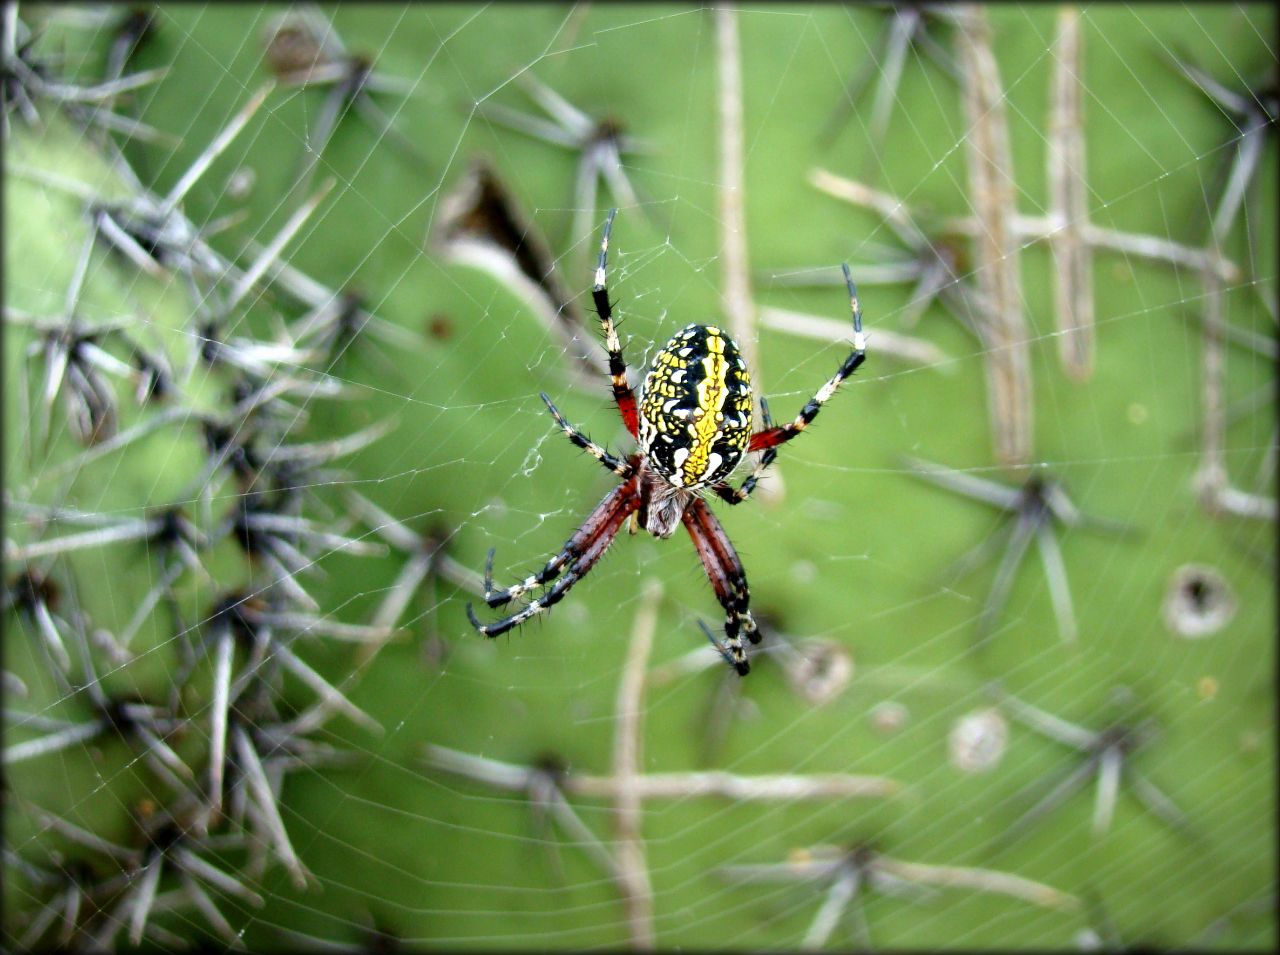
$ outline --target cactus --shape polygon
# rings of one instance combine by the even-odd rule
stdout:
[[[307,662],[314,637],[385,641],[391,628],[344,622],[306,589],[331,554],[379,554],[384,548],[343,534],[350,521],[328,510],[311,489],[333,477],[328,465],[382,437],[385,425],[300,441],[308,417],[343,393],[332,380],[305,368],[343,345],[324,331],[356,308],[333,292],[322,298],[280,256],[324,194],[308,199],[265,247],[242,263],[223,255],[183,211],[183,197],[249,123],[266,98],[267,88],[252,95],[163,196],[144,188],[124,152],[91,132],[107,105],[41,70],[8,117],[5,344],[11,388],[6,402],[5,601],[9,695],[5,756],[13,796],[7,821],[14,861],[5,933],[17,946],[169,943],[194,914],[205,932],[233,945],[239,940],[216,899],[227,895],[260,907],[264,899],[250,884],[278,864],[300,889],[308,882],[277,801],[287,772],[340,763],[350,755],[314,735],[339,713],[376,733],[382,728]],[[250,312],[265,312],[285,330],[272,339],[252,334]],[[6,36],[26,30],[9,6]],[[229,850],[233,862],[224,869],[208,853]],[[63,845],[35,839],[38,831],[59,835]],[[252,302],[270,284],[276,299]],[[49,786],[51,764],[66,784]]]
[[[1275,11],[1259,6],[740,9],[374,6],[261,11],[181,5],[70,11],[4,6],[5,947],[123,948],[209,942],[263,949],[382,943],[670,947],[1267,945],[1274,942],[1274,505]],[[750,504],[721,515],[746,563],[764,642],[740,680],[698,634],[717,605],[686,543],[620,535],[607,557],[546,619],[491,641],[471,629],[464,608],[495,545],[497,579],[520,579],[564,540],[608,485],[545,417],[538,391],[561,395],[565,417],[615,453],[634,449],[616,422],[590,300],[595,247],[607,207],[622,206],[609,250],[610,290],[634,384],[657,345],[689,321],[724,325],[747,351],[755,388],[786,421],[848,346],[841,263],[848,261],[867,327],[867,364],[782,455]]]

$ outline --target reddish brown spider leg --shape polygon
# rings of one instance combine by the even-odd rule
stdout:
[[[769,427],[752,435],[748,450],[753,452],[771,449],[797,436],[814,420],[826,401],[830,399],[845,379],[852,375],[865,360],[865,340],[856,290],[847,263],[842,267],[848,290],[853,326],[853,349],[834,374],[805,405],[793,421],[779,427]]]
[[[748,637],[754,643],[760,640],[749,610],[749,596],[745,575],[740,562],[721,526],[704,502],[696,499],[683,514],[682,518],[718,600],[726,613],[724,653],[739,674],[744,675],[750,671],[741,639],[741,631],[745,628]]]
[[[542,569],[514,585],[503,590],[494,590],[492,584],[492,565],[494,550],[489,551],[485,574],[486,602],[492,609],[502,606],[530,591],[552,581],[561,571],[565,565],[578,559],[614,519],[625,504],[627,498],[636,496],[637,479],[633,478],[617,486],[606,495],[571,536],[560,551],[549,559]]]
[[[608,297],[606,270],[608,243],[617,208],[611,209],[603,232],[592,295],[604,336],[608,356],[613,396],[626,427],[633,438],[638,437],[638,415],[635,397],[629,386],[621,345],[612,317],[612,307]]]
[[[696,500],[696,517],[702,525],[723,570],[730,587],[737,598],[736,608],[743,621],[746,634],[752,643],[757,643],[761,640],[749,610],[749,589],[744,567],[727,533],[710,507],[702,500]]]
[[[634,497],[625,502],[623,509],[612,518],[589,543],[578,558],[573,561],[562,576],[541,596],[533,600],[521,611],[487,625],[480,622],[468,604],[468,614],[473,626],[487,637],[496,637],[520,625],[532,617],[549,609],[561,600],[578,581],[585,577],[611,544],[628,516],[638,504]]]

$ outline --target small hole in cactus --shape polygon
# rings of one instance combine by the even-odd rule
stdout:
[[[446,313],[437,312],[428,317],[427,324],[427,333],[430,338],[440,341],[445,341],[452,337],[454,330],[453,320]]]
[[[1175,635],[1189,639],[1197,639],[1209,636],[1225,627],[1235,615],[1236,601],[1228,582],[1215,568],[1206,565],[1188,564],[1176,569],[1167,590],[1163,608],[1164,623]]]

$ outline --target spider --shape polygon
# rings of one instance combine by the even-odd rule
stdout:
[[[752,395],[749,372],[735,342],[718,327],[692,324],[679,331],[660,351],[645,379],[639,401],[630,387],[606,285],[606,259],[616,208],[610,210],[603,232],[592,294],[605,341],[614,399],[627,430],[638,443],[638,450],[625,458],[616,457],[570,424],[544,392],[540,395],[557,424],[572,443],[589,453],[621,480],[542,569],[507,589],[494,590],[492,576],[494,550],[489,550],[485,575],[485,601],[490,608],[500,608],[536,588],[551,585],[519,611],[485,625],[468,604],[467,613],[474,627],[489,638],[505,633],[558,603],[597,563],[629,518],[633,533],[639,525],[658,538],[669,538],[683,522],[726,617],[723,643],[712,637],[713,646],[740,676],[750,672],[742,636],[757,644],[761,638],[749,608],[750,597],[745,571],[734,546],[706,501],[707,491],[733,506],[746,502],[782,444],[801,434],[839,387],[865,360],[865,342],[856,290],[847,265],[843,266],[854,329],[852,352],[789,424],[774,426],[763,396],[760,401],[763,430],[752,433]],[[746,453],[764,452],[748,477],[736,488],[727,481]]]

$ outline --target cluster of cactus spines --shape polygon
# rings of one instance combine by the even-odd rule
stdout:
[[[268,20],[262,36],[264,64],[285,87],[322,89],[327,92],[308,135],[309,147],[300,158],[290,194],[305,194],[326,146],[342,118],[350,111],[368,125],[380,142],[391,144],[417,167],[425,169],[429,164],[416,145],[395,127],[394,120],[374,100],[374,94],[406,97],[414,91],[416,83],[376,70],[369,55],[348,52],[332,24],[315,9],[289,10]]]
[[[598,220],[597,193],[601,184],[609,187],[615,205],[646,209],[647,205],[640,203],[626,171],[623,157],[651,150],[651,146],[627,133],[619,120],[612,117],[593,117],[572,104],[550,87],[538,80],[530,73],[521,73],[516,79],[545,115],[536,116],[498,104],[480,104],[480,114],[500,125],[578,154],[574,193],[570,207],[575,210],[569,229],[569,241],[576,243],[592,232],[591,225]],[[583,242],[573,274],[585,274],[587,258],[594,250]]]
[[[106,948],[123,933],[129,945],[191,942],[164,927],[162,913],[178,913],[234,946],[240,938],[216,899],[263,905],[255,884],[270,864],[280,864],[300,889],[310,877],[293,846],[279,805],[284,779],[294,769],[348,764],[350,755],[314,735],[338,714],[375,733],[381,726],[307,661],[306,642],[316,636],[380,647],[399,617],[367,624],[342,622],[307,587],[326,555],[387,552],[313,490],[343,478],[333,463],[385,436],[393,421],[309,442],[294,437],[314,402],[348,396],[324,371],[365,331],[403,345],[399,330],[370,314],[356,294],[328,289],[285,261],[282,253],[328,192],[314,193],[246,263],[225,256],[182,208],[183,198],[267,101],[272,85],[257,90],[163,196],[145,187],[114,139],[87,134],[90,128],[136,133],[140,126],[109,110],[119,96],[157,78],[161,71],[125,73],[125,45],[113,44],[106,70],[116,78],[87,87],[59,79],[36,55],[38,40],[8,3],[4,10],[4,117],[9,130],[10,222],[41,229],[21,204],[38,194],[57,212],[44,224],[76,251],[60,308],[10,281],[5,316],[7,347],[23,352],[21,454],[7,457],[4,615],[32,651],[8,653],[46,673],[6,671],[6,684],[26,705],[6,709],[4,761],[16,793],[10,807],[34,830],[72,845],[66,853],[45,848],[43,838],[12,844],[5,854],[5,871],[21,888],[17,916],[5,918],[8,944]],[[39,806],[23,795],[36,761],[56,753],[83,754],[114,738],[128,742],[123,762],[98,765],[100,786],[129,771],[147,779],[146,797],[130,807],[134,839],[122,843],[68,821],[77,804]],[[107,469],[122,484],[121,469],[154,467],[145,447],[157,435],[186,450],[166,458],[164,480],[132,482],[166,497],[124,501],[102,494]],[[89,598],[88,578],[117,559],[121,600],[104,609]],[[111,689],[138,666],[164,660],[165,682],[134,694]],[[254,336],[245,318],[280,301],[273,339]],[[19,260],[27,275],[66,267],[33,253]],[[436,541],[414,583],[447,564]],[[214,850],[241,863],[231,871],[205,856]],[[123,288],[115,314],[102,304]],[[283,685],[287,672],[309,697]]]
[[[1160,735],[1153,720],[1134,714],[1130,689],[1117,685],[1111,695],[1124,713],[1098,730],[1085,728],[1053,715],[996,688],[999,700],[1014,718],[1043,737],[1069,747],[1085,756],[1080,765],[1058,777],[1008,828],[1001,841],[1011,841],[1096,777],[1096,785],[1092,830],[1095,835],[1103,835],[1110,827],[1123,777],[1129,784],[1136,799],[1153,815],[1172,828],[1185,834],[1191,831],[1190,820],[1160,788],[1131,764],[1133,755]],[[1039,790],[1039,780],[1027,790]]]
[[[991,636],[1008,597],[1016,574],[1030,546],[1034,542],[1039,552],[1053,605],[1060,639],[1065,643],[1074,644],[1079,633],[1063,556],[1057,537],[1058,529],[1085,527],[1118,535],[1131,534],[1136,529],[1122,523],[1082,513],[1071,500],[1060,482],[1035,472],[1019,486],[1012,487],[981,477],[918,459],[907,459],[913,474],[964,497],[982,502],[1013,516],[991,589],[979,618],[975,644],[980,647]],[[952,576],[959,577],[995,555],[1001,542],[998,533],[993,533],[955,561]]]
[[[608,368],[597,343],[584,333],[585,321],[576,296],[569,291],[550,245],[533,217],[527,215],[514,192],[489,159],[475,157],[453,189],[443,197],[438,215],[428,238],[429,249],[444,261],[480,269],[520,297],[545,328],[561,342],[565,354],[571,359],[570,382],[584,388],[593,388]]]
[[[10,810],[73,848],[63,853],[34,838],[4,850],[5,872],[23,886],[21,913],[4,931],[16,946],[183,945],[191,940],[164,927],[169,912],[236,946],[241,938],[222,909],[228,900],[262,907],[258,881],[277,864],[300,891],[316,882],[292,843],[280,802],[290,771],[349,765],[356,757],[317,736],[337,714],[376,734],[381,725],[307,661],[306,641],[317,636],[360,645],[365,664],[396,632],[416,591],[431,577],[483,594],[483,578],[446,554],[447,528],[412,529],[363,495],[345,488],[337,508],[317,489],[344,482],[334,462],[384,437],[395,421],[306,443],[294,437],[315,401],[349,396],[330,372],[358,339],[374,337],[396,347],[416,344],[408,332],[373,315],[359,289],[331,289],[283,259],[285,250],[328,195],[332,182],[309,192],[321,151],[348,109],[422,165],[426,162],[369,94],[406,94],[415,84],[378,73],[368,57],[349,54],[323,16],[292,12],[272,19],[262,38],[272,81],[257,90],[163,196],[144,186],[111,134],[154,145],[171,138],[117,110],[130,93],[162,77],[163,69],[128,73],[129,54],[155,27],[145,14],[122,17],[100,81],[85,85],[60,78],[11,2],[3,9],[3,122],[24,157],[10,164],[14,177],[79,204],[69,275],[59,302],[6,303],[6,340],[23,346],[23,463],[9,455],[3,613],[30,641],[29,661],[46,672],[31,683],[6,670],[5,690],[31,705],[6,709],[6,767],[119,739],[127,756],[98,770],[100,780],[139,770],[147,780],[147,797],[131,804],[131,838],[109,839],[15,792]],[[215,248],[213,227],[197,225],[183,213],[182,201],[278,86],[327,90],[286,205],[299,198],[285,227],[241,262]],[[429,745],[428,765],[526,795],[592,855],[628,899],[641,879],[580,820],[565,794],[609,795],[622,802],[712,792],[741,799],[830,795],[817,777],[745,777],[720,773],[584,775],[551,758],[523,767]],[[431,249],[443,258],[478,265],[528,293],[536,311],[573,344],[590,346],[549,254],[494,169],[477,162],[456,193],[443,199]],[[712,874],[734,881],[818,881],[827,891],[803,944],[824,945],[863,889],[908,884],[968,886],[1062,908],[1071,896],[1007,872],[902,862],[860,841],[812,850],[784,865],[719,867]],[[917,476],[1010,513],[1013,525],[978,625],[980,643],[993,631],[1019,564],[1034,540],[1043,561],[1061,638],[1075,641],[1077,625],[1055,526],[1128,529],[1078,512],[1058,483],[1037,473],[1015,488],[914,459]],[[1008,828],[1012,840],[1095,778],[1094,833],[1110,827],[1123,778],[1150,813],[1185,834],[1191,822],[1130,760],[1155,735],[1152,721],[1125,718],[1088,730],[1000,692],[996,703],[1031,730],[1082,753],[1082,760]],[[980,293],[961,278],[968,239],[983,231],[979,215],[927,234],[898,198],[816,168],[811,182],[835,197],[878,211],[907,248],[907,257],[858,267],[860,282],[916,282],[908,325],[938,299],[980,340]],[[1241,277],[1220,250],[1257,166],[1263,132],[1275,126],[1275,93],[1245,97],[1180,61],[1177,69],[1247,126],[1211,227],[1212,249],[1111,232],[1067,211],[1081,244],[1200,271],[1208,284]],[[600,179],[629,206],[638,204],[621,159],[638,145],[615,120],[595,120],[528,75],[520,79],[550,120],[487,103],[478,111],[499,124],[580,153],[572,239],[586,237]],[[367,624],[336,620],[309,582],[328,554],[370,555],[403,553],[404,564]],[[159,433],[198,448],[161,499],[119,500],[96,512],[94,478]],[[914,44],[959,80],[967,77],[927,29],[933,21],[968,27],[957,14],[908,6],[892,14],[870,128],[884,132],[907,50]],[[797,693],[816,705],[841,692],[852,675],[852,660],[836,646],[825,664],[784,642],[779,648]],[[90,555],[123,554],[126,547],[149,555],[128,569],[139,598],[111,616],[89,598]],[[163,300],[147,324],[103,308],[102,286]],[[112,687],[141,660],[164,658],[168,687],[133,695]],[[1018,214],[1008,203],[1008,238],[1016,243],[1053,241],[1063,223]],[[648,643],[623,675],[638,699],[619,711],[639,714]],[[110,188],[60,159],[68,147],[88,156]],[[251,334],[247,316],[263,317],[275,302],[274,338]],[[964,566],[998,551],[994,535],[961,559]],[[674,666],[682,672],[716,663],[704,650]],[[601,362],[598,348],[578,352],[579,372]],[[638,752],[639,722],[616,744]],[[81,720],[49,715],[65,704],[80,708]],[[1093,369],[1089,358],[1066,372],[1083,381]]]

